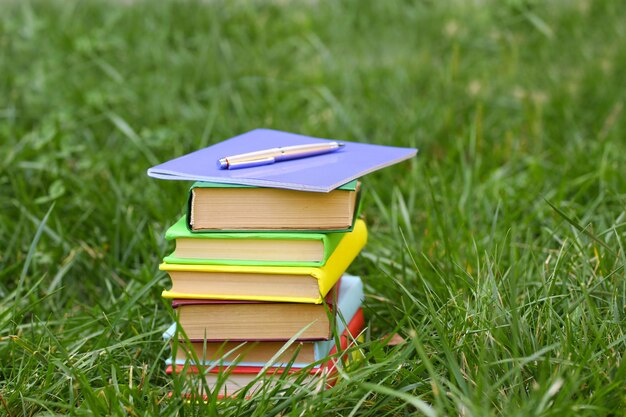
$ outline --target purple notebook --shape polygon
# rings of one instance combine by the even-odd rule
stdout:
[[[289,189],[305,191],[328,192],[348,182],[374,171],[416,156],[417,148],[403,148],[342,141],[346,146],[335,152],[305,158],[279,162],[268,165],[232,170],[222,170],[217,167],[217,161],[221,158],[233,155],[283,146],[299,145],[313,143],[330,142],[330,140],[267,129],[256,129],[208,147],[171,160],[148,169],[149,177],[171,180],[190,180]]]

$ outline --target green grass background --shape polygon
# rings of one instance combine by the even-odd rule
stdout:
[[[626,404],[625,326],[626,158],[624,103],[626,91],[626,9],[621,1],[506,1],[448,2],[282,1],[186,2],[13,1],[0,3],[0,414],[11,415],[331,415],[578,416],[621,415]],[[159,293],[170,281],[156,266],[171,248],[162,235],[182,212],[188,183],[148,179],[147,167],[259,126],[324,137],[421,148],[418,158],[367,176],[364,212],[371,231],[368,246],[349,271],[364,277],[367,296],[365,307],[368,328],[361,361],[333,389],[320,393],[296,384],[283,393],[271,389],[250,400],[188,405],[177,396],[182,385],[163,374],[168,348],[160,336],[173,317]],[[407,343],[388,347],[382,338],[396,331]]]

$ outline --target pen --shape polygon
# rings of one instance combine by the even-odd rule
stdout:
[[[220,158],[217,163],[219,169],[237,169],[271,164],[281,161],[308,157],[332,152],[345,146],[345,144],[336,142],[319,143],[280,147],[246,153]]]

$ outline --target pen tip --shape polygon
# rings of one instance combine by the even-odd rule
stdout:
[[[337,143],[338,147],[344,147],[345,145],[345,143],[338,143],[338,145]]]
[[[227,169],[229,166],[229,164],[226,158],[222,158],[217,161],[217,165],[218,169]]]

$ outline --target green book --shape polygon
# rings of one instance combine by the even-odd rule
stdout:
[[[176,248],[172,254],[164,258],[165,262],[171,264],[212,265],[247,265],[270,266],[309,266],[318,267],[324,265],[341,240],[349,232],[322,233],[298,232],[278,232],[274,233],[252,232],[206,233],[193,233],[188,229],[186,217],[184,216],[166,231],[166,240],[175,240]]]
[[[340,232],[352,230],[357,215],[360,196],[360,183],[356,179],[327,193],[319,192],[311,192],[207,182],[197,182],[192,185],[189,193],[187,217],[189,231],[197,233],[235,232]]]

